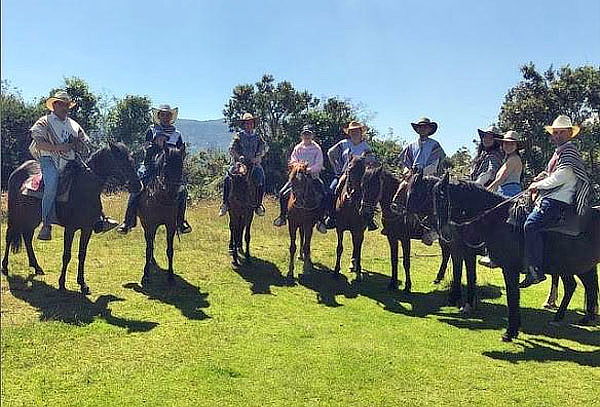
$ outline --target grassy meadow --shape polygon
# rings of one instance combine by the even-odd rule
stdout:
[[[216,218],[216,202],[201,202],[189,210],[189,219],[195,231],[175,243],[176,285],[169,287],[164,271],[155,271],[147,285],[140,285],[144,256],[143,236],[139,227],[125,237],[113,232],[92,238],[87,259],[87,281],[93,293],[87,297],[78,294],[76,245],[67,280],[68,293],[57,291],[62,249],[62,231],[55,227],[53,242],[34,242],[45,276],[31,277],[24,251],[11,257],[10,276],[1,278],[1,364],[2,406],[416,406],[420,405],[583,406],[600,405],[600,328],[570,325],[583,315],[583,289],[580,283],[563,326],[548,326],[553,314],[540,308],[549,286],[545,284],[522,291],[522,334],[514,344],[499,341],[505,325],[506,309],[501,271],[478,268],[481,304],[470,318],[460,316],[456,308],[445,306],[450,270],[441,286],[431,285],[439,264],[438,248],[413,242],[413,294],[386,291],[389,271],[388,246],[382,234],[368,233],[363,250],[363,267],[368,273],[363,283],[354,287],[349,271],[350,240],[347,236],[342,278],[334,281],[330,274],[334,263],[335,235],[314,235],[313,256],[317,270],[289,285],[283,277],[287,270],[287,230],[270,226],[276,212],[274,202],[269,202],[266,218],[258,218],[253,228],[253,262],[234,272],[227,254],[228,227],[226,218]],[[124,196],[104,197],[106,213],[120,220],[126,203]],[[164,232],[161,228],[157,241],[157,261],[165,267]],[[5,228],[2,223],[2,247]],[[297,262],[297,274],[303,270]]]

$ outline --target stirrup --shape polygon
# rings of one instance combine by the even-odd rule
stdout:
[[[277,227],[280,227],[286,225],[287,221],[287,220],[286,216],[282,215],[281,215],[273,221],[273,225]]]

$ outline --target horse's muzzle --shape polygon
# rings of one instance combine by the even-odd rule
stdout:
[[[141,191],[142,189],[142,184],[140,180],[136,178],[136,180],[128,182],[128,191],[131,193],[137,193]]]

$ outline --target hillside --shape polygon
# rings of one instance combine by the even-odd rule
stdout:
[[[219,150],[223,150],[227,148],[231,139],[231,135],[227,126],[222,119],[201,121],[188,119],[177,119],[176,125],[182,133],[185,141],[191,146],[194,151],[212,149]]]

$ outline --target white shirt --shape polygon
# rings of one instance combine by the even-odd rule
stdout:
[[[564,167],[557,170],[542,180],[533,183],[534,187],[541,191],[553,190],[546,194],[542,193],[543,197],[557,200],[568,204],[572,204],[576,193],[579,180],[573,171],[570,167]]]

